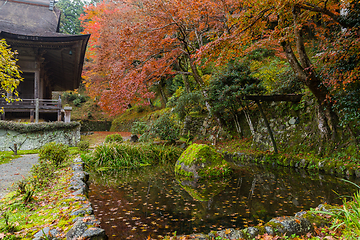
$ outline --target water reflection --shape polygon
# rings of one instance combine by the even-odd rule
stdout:
[[[178,175],[175,176],[177,182],[195,201],[208,202],[208,205],[210,205],[214,197],[225,189],[225,187],[229,184],[230,178],[210,179],[212,178],[197,178],[193,179]]]
[[[303,171],[298,172],[288,168],[281,168],[267,169],[263,167],[247,166],[235,171],[231,177],[227,179],[212,181],[190,181],[175,177],[170,167],[160,168],[148,168],[137,171],[122,172],[119,176],[112,178],[106,176],[93,180],[90,189],[89,197],[94,207],[96,216],[101,219],[102,225],[111,239],[145,239],[149,236],[156,239],[176,231],[177,235],[198,232],[206,232],[232,227],[238,229],[268,221],[274,217],[285,215],[292,215],[304,209],[308,209],[324,202],[331,203],[341,203],[338,195],[351,195],[355,190],[353,186],[331,176],[310,175]]]

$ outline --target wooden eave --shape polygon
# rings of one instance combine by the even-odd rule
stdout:
[[[44,58],[44,63],[47,70],[53,91],[73,90],[79,87],[81,80],[81,76],[84,60],[86,48],[90,35],[68,35],[60,34],[56,36],[37,36],[16,34],[7,32],[0,32],[0,38],[5,38],[7,42],[11,47],[12,49],[31,48],[39,49],[38,50],[40,57]],[[19,58],[21,59],[21,54],[19,54]]]

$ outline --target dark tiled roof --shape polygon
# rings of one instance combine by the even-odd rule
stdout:
[[[49,4],[50,0],[20,0],[23,2],[15,2],[11,0],[0,0],[0,31],[8,32],[10,33],[27,35],[38,36],[59,36],[58,29],[59,22],[60,16],[60,11],[55,8],[52,10],[49,9]]]

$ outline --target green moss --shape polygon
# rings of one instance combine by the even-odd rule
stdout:
[[[14,122],[0,121],[0,129],[10,130],[15,131],[22,133],[35,132],[48,131],[52,131],[60,129],[73,129],[79,127],[80,127],[80,123],[76,122],[65,123],[63,122],[40,123],[35,123],[27,124]]]
[[[222,155],[209,146],[205,144],[193,144],[187,148],[184,153],[180,156],[179,161],[187,165],[191,165],[194,161],[198,162],[215,161],[220,161],[217,159],[222,158]]]
[[[308,221],[312,223],[312,225],[317,225],[315,226],[320,227],[324,226],[329,225],[329,220],[316,214],[309,212],[305,213],[307,214],[302,215],[303,218],[308,220]]]
[[[231,170],[230,166],[225,160],[222,154],[215,151],[215,149],[205,144],[192,144],[182,153],[176,164],[175,169],[175,173],[185,176],[194,176],[194,172],[190,171],[185,171],[182,167],[188,167],[195,166],[193,170],[201,177],[215,177],[227,175]]]

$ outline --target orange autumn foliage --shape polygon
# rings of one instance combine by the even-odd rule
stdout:
[[[231,5],[226,1],[198,0],[167,1],[161,0],[126,0],[124,1],[108,1],[86,7],[85,14],[81,18],[86,33],[92,33],[88,56],[92,61],[87,66],[85,74],[86,86],[91,94],[100,98],[100,104],[104,109],[113,114],[120,113],[125,110],[129,104],[142,102],[146,104],[148,98],[154,97],[154,93],[148,89],[161,80],[178,73],[179,69],[174,68],[178,63],[179,59],[186,59],[192,70],[186,73],[194,75],[195,80],[201,85],[202,81],[197,72],[197,67],[192,59],[192,55],[214,35],[218,32],[224,31],[227,13]]]

